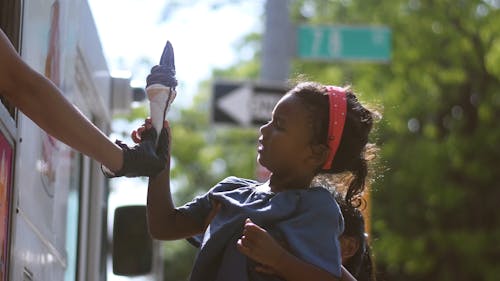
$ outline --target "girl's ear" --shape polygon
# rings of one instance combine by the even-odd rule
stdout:
[[[324,144],[313,144],[315,145],[311,145],[312,154],[312,158],[314,162],[314,165],[318,167],[323,166],[325,161],[327,160],[328,154],[328,146]]]
[[[343,235],[339,238],[341,250],[341,257],[343,262],[350,258],[350,257],[354,256],[358,249],[359,249],[360,245],[359,240],[354,237]]]

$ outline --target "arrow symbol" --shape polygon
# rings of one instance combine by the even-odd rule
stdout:
[[[218,108],[222,110],[232,118],[241,124],[247,126],[251,124],[252,120],[252,114],[250,104],[252,97],[253,92],[251,87],[249,85],[245,85],[230,92],[220,99],[217,103]]]

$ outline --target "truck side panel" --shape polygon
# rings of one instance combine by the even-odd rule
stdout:
[[[107,194],[107,182],[100,172],[98,163],[85,157],[48,135],[19,111],[15,140],[15,167],[13,185],[9,271],[9,280],[101,280],[105,269],[105,234],[106,228],[102,226],[106,216]],[[110,126],[109,102],[111,79],[87,2],[82,0],[69,1],[59,0],[24,1],[23,11],[21,55],[26,62],[50,79],[61,88],[68,99],[77,105],[84,114],[105,132]]]

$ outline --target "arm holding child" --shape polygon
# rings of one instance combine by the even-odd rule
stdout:
[[[261,264],[254,269],[258,272],[277,275],[288,281],[313,280],[338,281],[339,279],[334,276],[330,273],[309,263],[303,261],[282,247],[267,231],[251,221],[249,218],[245,223],[244,229],[242,237],[238,241],[238,250],[250,258]],[[356,279],[342,266],[342,275],[340,281],[356,281]]]

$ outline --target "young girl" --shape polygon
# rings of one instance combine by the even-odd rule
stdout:
[[[338,173],[350,170],[354,176],[345,196],[349,202],[363,191],[367,168],[363,153],[372,125],[372,114],[360,104],[354,94],[348,89],[311,83],[301,83],[288,92],[274,108],[271,121],[260,128],[258,152],[258,162],[272,172],[269,181],[263,184],[255,181],[233,177],[226,178],[205,194],[178,208],[174,206],[170,190],[169,166],[157,176],[150,178],[147,198],[149,231],[154,238],[162,240],[189,238],[200,243],[200,249],[191,276],[191,280],[338,280],[342,275],[340,249],[338,237],[343,233],[343,219],[338,205],[327,189],[319,186],[311,186],[312,179],[320,173]],[[276,256],[267,261],[259,260],[257,253],[245,222],[254,224],[266,230],[271,236],[289,249],[290,257]],[[155,134],[148,119],[144,128],[138,130],[142,140],[151,141]],[[272,268],[277,275],[269,275],[258,270],[260,264]],[[160,135],[160,144],[170,137],[168,128],[164,128]],[[138,133],[134,131],[133,138],[138,141]]]

